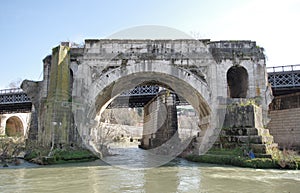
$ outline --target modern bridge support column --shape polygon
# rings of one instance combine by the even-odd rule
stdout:
[[[167,91],[161,93],[156,97],[149,102],[144,108],[144,115],[143,136],[141,142],[140,148],[146,149],[150,149],[161,146],[163,144],[176,134],[178,129],[177,120],[176,97],[176,95]]]

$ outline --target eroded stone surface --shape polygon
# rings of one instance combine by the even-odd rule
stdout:
[[[83,48],[70,48],[67,43],[53,49],[52,57],[44,58],[44,79],[40,82],[24,81],[23,88],[33,101],[36,113],[35,121],[37,128],[30,130],[33,141],[35,135],[39,144],[50,147],[52,143],[63,144],[84,144],[88,147],[93,149],[97,146],[91,139],[91,130],[95,125],[95,118],[101,116],[101,112],[105,109],[107,103],[123,91],[130,89],[141,84],[156,84],[168,88],[186,99],[194,108],[198,114],[200,121],[201,134],[199,138],[199,152],[205,152],[213,143],[222,128],[226,110],[226,100],[230,95],[230,89],[227,83],[227,73],[232,67],[237,66],[244,69],[248,77],[247,89],[242,90],[243,95],[236,95],[248,98],[255,98],[260,100],[260,106],[262,110],[262,120],[265,125],[268,106],[270,100],[267,81],[267,74],[265,68],[265,59],[262,49],[256,46],[255,42],[249,41],[228,41],[212,42],[208,40],[121,40],[97,39],[93,40],[86,40]]]

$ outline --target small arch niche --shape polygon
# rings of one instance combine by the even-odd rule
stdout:
[[[246,69],[244,67],[240,66],[234,66],[230,68],[227,73],[227,82],[229,90],[229,97],[232,98],[245,98],[247,97],[248,85],[248,73]]]
[[[10,137],[17,136],[23,136],[24,130],[22,122],[19,117],[15,116],[13,116],[8,119],[7,119],[6,123],[5,130],[6,135]]]

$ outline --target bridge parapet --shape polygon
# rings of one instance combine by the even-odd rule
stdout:
[[[267,71],[268,73],[283,72],[289,72],[300,71],[300,64],[295,64],[297,65],[291,65],[279,66],[267,67]]]
[[[11,89],[6,89],[0,90],[0,95],[6,94],[17,93],[21,93],[24,91],[20,88],[9,88]]]
[[[231,40],[233,41],[221,41],[209,42],[209,48],[215,60],[220,62],[222,60],[226,59],[235,60],[238,58],[242,60],[246,60],[250,59],[254,60],[261,59],[265,60],[264,52],[263,54],[264,49],[256,45],[256,42],[247,40],[243,40],[235,41]]]

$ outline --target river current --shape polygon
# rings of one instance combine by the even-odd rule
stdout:
[[[145,156],[139,156],[146,153],[137,148],[115,149],[116,154],[114,156],[106,157],[105,161],[97,160],[93,162],[44,166],[39,166],[25,163],[20,166],[13,166],[0,169],[0,192],[5,193],[40,193],[44,192],[63,193],[143,193],[175,193],[222,192],[226,193],[235,192],[268,192],[272,193],[291,192],[300,192],[300,171],[290,170],[267,170],[224,166],[189,162],[183,159],[177,158],[160,167],[146,168],[141,167],[144,163]]]

